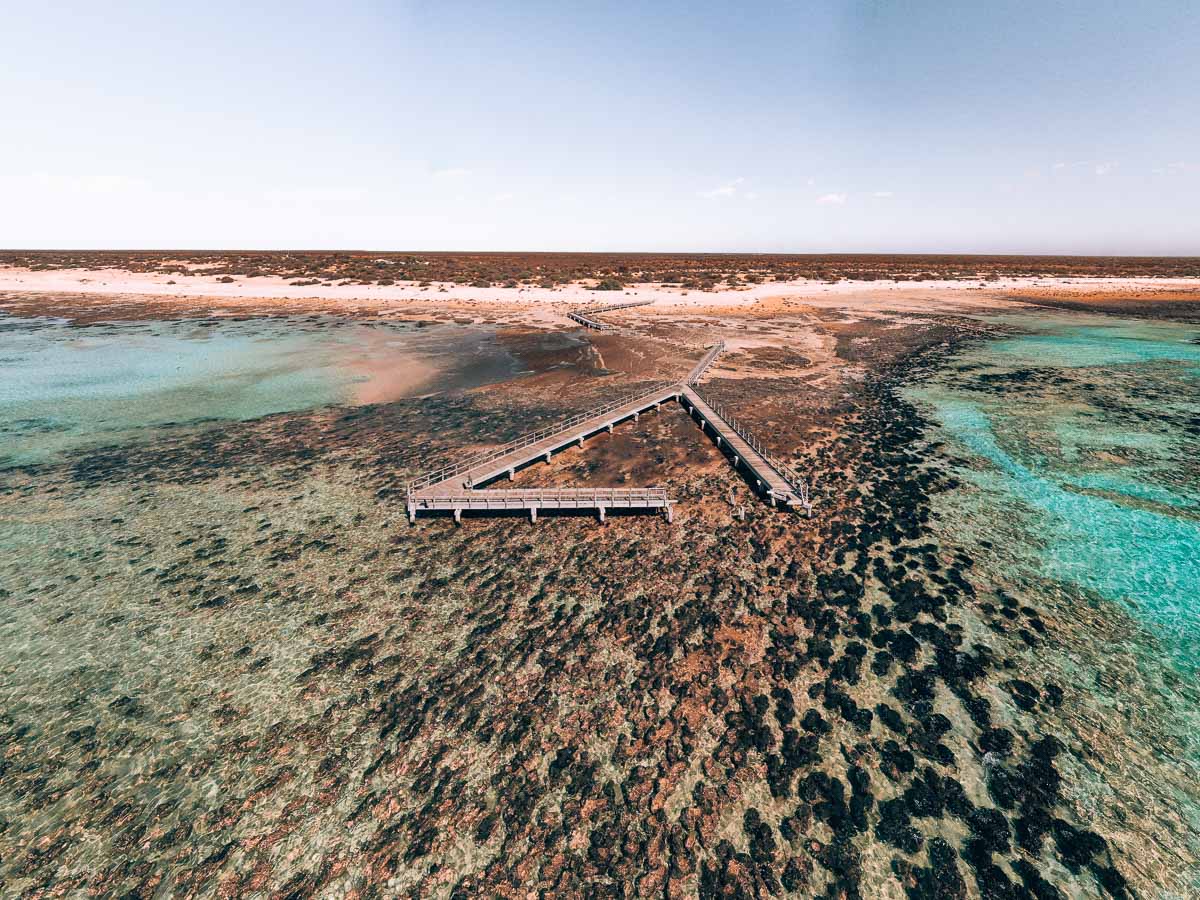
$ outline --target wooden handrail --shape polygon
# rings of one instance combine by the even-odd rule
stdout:
[[[567,432],[588,421],[666,392],[675,383],[668,381],[663,381],[656,384],[651,390],[620,399],[572,416],[555,424],[526,434],[500,447],[478,453],[459,462],[418,475],[407,483],[406,488],[410,493],[499,459],[509,454],[561,433]]]

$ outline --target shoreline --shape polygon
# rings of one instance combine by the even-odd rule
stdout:
[[[630,285],[621,290],[597,290],[578,283],[554,288],[530,287],[474,287],[450,283],[435,283],[422,288],[416,281],[389,285],[294,285],[281,276],[239,277],[225,284],[212,275],[170,275],[107,269],[76,269],[34,270],[16,267],[0,267],[0,291],[97,295],[128,294],[162,298],[193,298],[198,296],[234,300],[290,300],[380,302],[465,302],[501,305],[607,305],[628,297],[658,301],[665,307],[688,308],[719,306],[728,308],[749,307],[766,300],[841,297],[863,294],[889,296],[933,291],[963,294],[1015,291],[1082,292],[1087,293],[1193,291],[1200,293],[1200,278],[1091,277],[1019,277],[991,280],[930,280],[919,282],[887,280],[844,280],[828,282],[805,279],[772,282],[731,289],[706,291],[646,284]]]
[[[209,275],[175,276],[114,270],[31,270],[0,266],[0,313],[18,316],[60,315],[82,323],[122,319],[322,314],[358,317],[409,318],[556,329],[564,326],[569,311],[632,301],[649,301],[653,304],[624,312],[631,320],[653,325],[673,316],[792,316],[834,311],[847,320],[902,314],[976,314],[1004,308],[1041,308],[1200,320],[1200,278],[1079,277],[1075,278],[1011,278],[988,282],[937,280],[921,282],[796,280],[709,291],[636,284],[621,291],[600,291],[578,284],[554,288],[477,288],[449,283],[422,288],[416,283],[389,285],[291,285],[281,277],[267,276],[224,283]]]

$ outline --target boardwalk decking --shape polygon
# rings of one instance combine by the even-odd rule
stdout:
[[[409,520],[415,520],[417,512],[450,511],[458,522],[463,512],[474,512],[492,515],[514,511],[527,513],[532,521],[536,522],[539,511],[594,510],[602,523],[608,511],[617,510],[662,511],[670,523],[673,503],[663,488],[537,488],[533,489],[494,489],[439,495],[417,494],[409,500]]]
[[[652,304],[653,300],[616,304],[585,310],[578,310],[567,313],[567,317],[590,329],[602,331],[617,330],[617,326],[595,319],[594,316],[609,312]]]
[[[687,378],[686,383],[689,386],[697,384],[717,358],[725,349],[725,345],[724,341],[720,341],[713,346],[697,364]]]
[[[648,390],[572,417],[553,426],[530,433],[501,447],[469,457],[457,463],[421,476],[408,484],[411,490],[426,491],[471,490],[507,473],[512,478],[517,470],[538,459],[548,459],[552,454],[568,446],[581,443],[588,437],[602,431],[611,432],[615,425],[627,419],[636,419],[642,414],[678,397],[680,385],[668,382],[659,384]]]
[[[501,447],[468,456],[448,466],[419,476],[407,485],[406,510],[411,522],[422,512],[450,511],[458,522],[465,511],[493,516],[514,511],[525,512],[536,522],[539,510],[594,510],[602,523],[608,510],[660,511],[671,522],[674,502],[662,488],[574,488],[478,489],[507,474],[511,481],[519,469],[538,461],[549,461],[554,453],[572,445],[582,446],[588,437],[606,431],[627,420],[637,420],[641,414],[676,399],[711,433],[719,449],[730,452],[735,468],[741,468],[755,487],[773,506],[808,507],[807,494],[793,471],[767,453],[760,443],[718,404],[705,398],[696,385],[724,349],[724,341],[709,349],[684,382],[662,382],[649,389],[577,415],[555,425],[528,434]],[[645,302],[605,307],[609,310],[644,305]]]
[[[784,466],[771,458],[756,440],[738,424],[722,414],[689,384],[681,390],[680,401],[694,415],[699,416],[703,427],[707,426],[714,434],[714,439],[719,449],[728,449],[732,455],[735,467],[743,466],[749,471],[760,493],[767,497],[773,505],[797,506],[802,502],[793,481],[786,476]]]

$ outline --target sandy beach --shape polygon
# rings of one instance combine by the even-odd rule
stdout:
[[[803,307],[834,308],[869,314],[875,311],[945,312],[947,304],[964,308],[993,308],[998,300],[1024,299],[1034,306],[1045,300],[1075,299],[1105,301],[1136,297],[1143,302],[1200,298],[1200,278],[1079,277],[1075,278],[1005,278],[987,281],[929,280],[918,283],[887,280],[822,282],[808,279],[748,285],[734,289],[703,291],[653,285],[631,285],[620,291],[597,290],[580,283],[557,287],[481,288],[441,282],[423,287],[414,282],[385,285],[297,285],[275,276],[221,280],[212,274],[168,275],[110,269],[38,269],[0,266],[0,292],[97,297],[142,298],[148,305],[195,304],[199,297],[213,300],[211,314],[234,314],[276,308],[287,313],[308,308],[356,315],[406,311],[477,312],[485,309],[532,324],[559,325],[566,310],[638,300],[651,301],[653,306],[626,313],[641,316],[685,311],[703,314],[738,311],[755,313],[801,311]]]

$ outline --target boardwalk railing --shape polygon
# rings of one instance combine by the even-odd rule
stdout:
[[[616,330],[617,326],[595,320],[592,316],[618,310],[649,305],[654,301],[637,301],[625,303],[615,304],[584,310],[578,310],[567,313],[568,318],[595,330]]]
[[[585,411],[553,425],[525,434],[502,446],[483,451],[450,465],[418,475],[407,483],[407,493],[411,495],[416,491],[466,472],[508,455],[513,452],[537,443],[600,416],[664,392],[677,383],[663,380],[649,390],[628,396]]]
[[[532,503],[547,506],[559,505],[566,508],[574,506],[587,507],[606,505],[615,507],[630,506],[634,507],[664,505],[670,501],[665,488],[544,488],[522,489],[491,489],[465,493],[449,493],[444,497],[426,493],[413,499],[416,505],[452,504],[463,509],[525,509]]]
[[[709,368],[720,354],[724,351],[725,345],[724,341],[720,341],[712,347],[694,368],[687,379],[687,384],[694,387],[698,381],[702,378]]]
[[[672,522],[672,502],[664,488],[547,488],[474,490],[475,482],[485,483],[507,469],[510,479],[517,468],[543,455],[548,460],[552,452],[577,439],[582,446],[585,436],[606,427],[611,432],[615,423],[673,398],[694,407],[699,400],[709,409],[699,413],[712,429],[730,441],[735,433],[758,457],[748,463],[757,476],[758,490],[765,490],[771,501],[812,509],[808,485],[794,470],[770,454],[742,424],[721,405],[702,393],[696,384],[725,348],[723,340],[709,349],[684,382],[660,381],[651,388],[595,407],[521,436],[501,446],[476,453],[450,465],[417,476],[406,484],[408,519],[414,522],[418,511],[451,511],[458,523],[464,511],[525,510],[535,522],[538,509],[595,509],[603,523],[606,509],[658,509]],[[608,310],[645,305],[645,301],[604,307]],[[735,449],[735,463],[744,462],[745,448]],[[454,484],[456,476],[468,475]]]
[[[773,467],[796,492],[800,493],[802,480],[794,470],[767,451],[755,437],[722,405],[703,393],[697,385],[690,385],[692,389],[737,434],[769,464]]]

